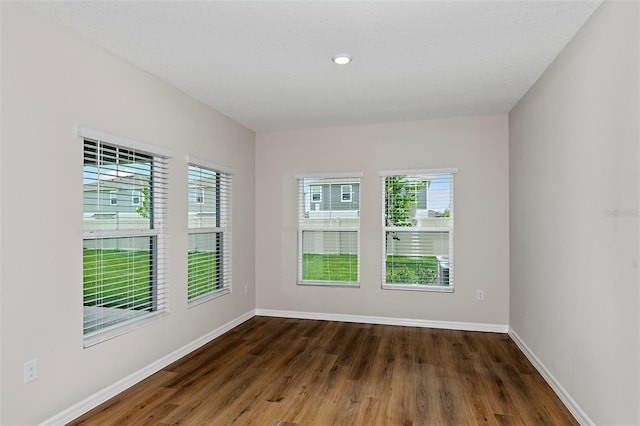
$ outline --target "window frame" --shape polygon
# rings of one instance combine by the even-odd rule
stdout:
[[[456,168],[441,169],[398,170],[380,172],[381,182],[382,240],[381,288],[385,290],[403,290],[427,292],[434,292],[453,293],[455,289],[454,256],[454,236],[455,232],[454,219],[454,198],[455,192],[454,187],[455,175],[459,169]],[[449,174],[449,226],[443,226],[387,226],[386,221],[387,207],[386,178],[390,176],[411,176],[418,175],[427,176],[442,175]],[[448,258],[444,261],[437,260],[438,271],[446,261],[448,271],[447,275],[448,285],[407,283],[387,283],[386,279],[387,273],[387,238],[388,232],[401,233],[448,233]],[[428,198],[429,189],[426,192]]]
[[[83,156],[83,176],[85,175],[87,149],[92,150],[91,145],[95,145],[96,156],[103,156],[103,146],[108,146],[110,150],[116,148],[117,156],[130,154],[120,154],[120,150],[142,156],[150,157],[150,175],[151,185],[150,196],[155,201],[150,201],[151,210],[148,228],[138,229],[87,229],[83,213],[83,247],[87,242],[100,248],[103,242],[125,239],[149,238],[149,249],[150,263],[149,277],[150,311],[131,312],[132,308],[125,308],[119,320],[111,324],[102,321],[96,330],[87,331],[87,312],[83,296],[83,319],[83,346],[86,348],[124,334],[168,316],[168,255],[169,251],[168,236],[168,197],[169,161],[172,157],[171,151],[126,138],[79,126],[77,130],[78,136],[82,142]],[[86,285],[83,277],[83,294]],[[83,265],[85,252],[83,248]]]
[[[215,238],[216,250],[221,250],[222,257],[216,257],[216,278],[222,275],[222,280],[215,280],[220,286],[208,292],[190,298],[190,285],[189,277],[187,277],[187,303],[189,308],[228,294],[232,292],[232,207],[233,177],[234,171],[227,167],[217,165],[208,161],[189,156],[185,156],[188,172],[188,180],[194,167],[215,173],[216,181],[214,204],[216,222],[215,226],[191,226],[190,220],[187,228],[188,236],[210,234]],[[193,205],[204,206],[204,188],[197,186],[193,187],[187,182],[190,194],[192,188],[196,190],[194,194]],[[202,203],[197,202],[197,190],[203,190]],[[191,214],[190,207],[189,205],[186,213]]]
[[[323,190],[321,185],[310,185],[309,189],[310,193],[310,202],[313,203],[322,203],[322,200]],[[317,200],[314,199],[315,195],[319,195]],[[314,189],[319,189],[319,192],[315,192]]]
[[[347,203],[353,202],[353,185],[351,184],[341,184],[340,187],[340,198],[341,202]],[[344,195],[348,195],[348,199],[344,199]],[[343,188],[347,187],[348,191],[345,192]]]
[[[297,183],[297,207],[298,211],[297,228],[297,285],[304,286],[315,286],[338,287],[359,288],[361,277],[361,251],[360,238],[361,234],[360,230],[361,226],[359,220],[357,226],[339,227],[326,226],[322,227],[314,226],[305,226],[303,222],[305,218],[305,179],[312,179],[357,180],[360,184],[363,173],[357,172],[338,173],[333,172],[329,173],[299,173],[294,175]],[[303,269],[304,245],[303,236],[305,232],[356,232],[356,254],[357,258],[356,265],[357,281],[311,280],[303,278]],[[323,192],[323,185],[319,185],[309,184],[309,206],[310,212],[316,212],[313,206],[318,205],[322,201],[313,201],[313,195],[312,188],[316,187],[320,189],[319,195]],[[338,182],[328,183],[329,187],[329,197],[331,200],[331,186]],[[358,205],[357,217],[360,218],[360,205]]]
[[[109,205],[112,206],[118,206],[118,190],[110,190],[109,193]]]
[[[131,205],[134,206],[140,206],[142,203],[142,191],[138,190],[131,190]],[[137,202],[135,201],[137,198]]]

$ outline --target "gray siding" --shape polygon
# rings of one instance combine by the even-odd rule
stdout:
[[[360,192],[360,187],[359,183],[350,183],[328,183],[311,185],[310,188],[321,186],[322,190],[321,192],[322,196],[320,202],[314,202],[311,197],[311,210],[319,211],[359,210]],[[342,185],[351,185],[351,201],[342,201]],[[311,194],[313,194],[313,190],[311,190]]]
[[[135,213],[137,207],[142,205],[143,198],[142,191],[126,189],[110,189],[107,188],[99,190],[85,190],[83,200],[84,213]],[[134,204],[134,195],[137,195],[138,204]],[[112,196],[116,200],[116,204],[111,204]]]

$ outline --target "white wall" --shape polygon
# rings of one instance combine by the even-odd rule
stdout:
[[[254,309],[254,133],[135,67],[120,60],[41,17],[18,3],[1,2],[2,108],[0,182],[1,206],[1,329],[2,338],[1,369],[1,425],[34,424],[48,418],[232,320]],[[82,142],[75,133],[78,124],[172,150],[170,201],[170,314],[167,319],[83,350],[82,319]],[[186,302],[187,194],[187,167],[183,159],[187,154],[235,169],[233,209],[234,292],[188,310]],[[38,357],[40,379],[26,385],[22,381],[23,362]]]
[[[637,2],[605,2],[510,114],[510,152],[511,274],[510,325],[593,422],[604,425],[640,424],[640,373],[638,240],[639,234],[639,129],[639,14]]]
[[[497,115],[363,126],[262,133],[256,135],[256,254],[257,308],[306,312],[506,325],[508,321],[508,127],[506,115]],[[390,170],[458,167],[455,177],[455,294],[425,292],[381,290],[382,255],[381,182],[379,171]],[[296,244],[297,185],[294,175],[302,172],[364,172],[361,187],[361,285],[358,289],[296,286]],[[486,299],[483,303],[476,301],[476,289],[485,289]]]

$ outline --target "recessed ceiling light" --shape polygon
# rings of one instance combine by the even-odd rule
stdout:
[[[347,54],[337,54],[332,57],[332,61],[337,64],[340,65],[344,65],[349,64],[352,60],[352,56]]]

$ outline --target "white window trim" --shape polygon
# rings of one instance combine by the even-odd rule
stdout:
[[[84,126],[77,126],[77,132],[78,136],[83,139],[89,139],[104,142],[111,145],[115,145],[127,149],[131,149],[151,155],[168,159],[173,158],[174,156],[173,152],[164,148],[127,138],[111,134],[98,130],[89,128]]]
[[[445,168],[441,169],[430,169],[381,171],[378,175],[381,177],[382,193],[381,200],[382,222],[382,254],[381,271],[382,283],[381,288],[385,290],[417,291],[424,292],[454,293],[455,288],[455,273],[450,276],[449,286],[414,284],[391,284],[386,283],[386,254],[387,232],[440,232],[444,231],[448,232],[449,242],[449,269],[453,272],[455,263],[454,254],[454,223],[455,209],[451,208],[451,226],[443,227],[390,227],[386,226],[384,218],[386,205],[385,188],[385,179],[387,176],[404,175],[422,175],[451,174],[451,190],[452,204],[455,203],[454,175],[459,170],[456,168]]]
[[[186,155],[185,160],[188,166],[189,164],[195,166],[214,170],[220,172],[232,175],[236,174],[236,171],[232,168],[222,165],[217,164],[210,161],[195,157],[194,156]]]
[[[348,172],[344,173],[340,172],[328,172],[324,173],[318,172],[304,172],[302,173],[295,173],[293,177],[297,180],[308,178],[348,178],[346,179],[353,178],[361,178],[365,175],[361,172]]]
[[[109,205],[112,206],[117,206],[118,204],[118,190],[112,190],[110,191],[109,192]],[[114,201],[115,199],[115,203]]]
[[[459,170],[456,168],[441,168],[439,169],[421,169],[399,170],[388,170],[379,172],[379,176],[383,177],[395,175],[422,175],[445,174],[447,173],[452,174],[456,174]]]
[[[215,164],[211,162],[187,155],[185,159],[188,168],[191,166],[212,170],[218,173],[227,175],[229,179],[229,192],[228,197],[221,201],[221,215],[220,219],[221,225],[217,227],[188,228],[188,235],[202,233],[222,233],[225,260],[222,267],[228,266],[224,271],[224,277],[221,288],[214,290],[210,292],[191,299],[187,299],[187,307],[191,308],[222,296],[232,293],[232,267],[233,263],[232,252],[232,222],[233,174],[235,173],[233,169]],[[197,204],[204,204],[204,195],[203,193],[202,203],[194,203]]]
[[[121,237],[156,236],[156,249],[155,256],[157,264],[157,272],[155,285],[158,293],[163,295],[156,302],[158,306],[156,310],[122,322],[88,333],[83,333],[83,347],[86,348],[111,339],[162,319],[168,316],[168,277],[166,261],[170,250],[167,224],[168,208],[165,204],[155,217],[153,229],[139,230],[109,231],[93,230],[83,231],[83,240],[114,238]],[[78,126],[77,131],[84,150],[86,140],[118,147],[128,150],[134,150],[153,157],[153,161],[162,161],[168,169],[168,161],[172,156],[171,152],[154,146],[80,126]],[[152,196],[167,203],[166,188],[161,184],[154,186]],[[165,184],[168,184],[169,178],[168,170],[165,170],[162,174]]]

